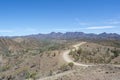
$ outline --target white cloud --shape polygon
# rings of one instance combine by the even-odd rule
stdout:
[[[1,33],[12,33],[14,31],[10,30],[0,30]]]
[[[54,31],[78,31],[86,28],[62,28],[60,29],[54,29]]]
[[[79,22],[79,25],[89,25],[89,23],[83,22]]]
[[[106,22],[104,23],[111,24],[120,24],[120,20],[118,19],[110,19]]]
[[[79,18],[75,18],[75,23],[78,25],[82,25],[82,26],[86,25],[90,25],[90,23],[81,21]]]
[[[120,21],[112,21],[110,22],[108,23],[110,24],[120,24]]]
[[[87,29],[92,30],[104,29],[108,29],[115,28],[115,26],[91,26],[93,27],[81,28],[70,28],[68,29],[64,28],[58,29],[54,29],[54,31],[76,31],[83,30]]]
[[[95,26],[91,27],[87,27],[86,29],[105,29],[116,28],[113,26]]]

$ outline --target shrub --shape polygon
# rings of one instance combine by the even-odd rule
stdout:
[[[77,53],[80,57],[81,52],[82,54],[82,49],[80,47],[77,52]]]
[[[29,78],[35,79],[35,76],[38,74],[34,72],[32,73],[31,73],[27,71],[26,75],[26,79],[30,79]]]
[[[75,63],[72,62],[68,63],[68,67],[69,65],[71,69],[73,68],[74,64]]]
[[[5,71],[9,69],[10,69],[10,65],[6,65],[2,67],[1,66],[1,71]]]
[[[114,57],[118,57],[120,53],[120,51],[116,49],[110,51],[113,53],[114,53]]]
[[[53,72],[54,71],[50,70],[49,75],[50,76],[52,76]]]
[[[69,65],[63,64],[60,68],[61,71],[65,71],[69,70],[68,66]]]

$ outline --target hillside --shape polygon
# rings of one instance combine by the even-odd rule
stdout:
[[[108,63],[115,64],[120,64],[120,48],[113,47],[109,46],[106,46],[94,43],[87,43],[84,45],[80,46],[78,50],[74,51],[70,50],[72,51],[68,54],[71,55],[74,59],[74,61],[86,63],[102,64],[110,64]]]
[[[76,58],[78,59],[74,61],[78,62],[76,63],[93,64],[120,64],[120,55],[118,54],[120,49],[120,35],[116,34],[111,34],[106,33],[98,34],[88,34],[81,32],[77,32],[57,33],[53,32],[49,34],[40,34],[24,36],[6,37],[0,37],[0,79],[3,80],[10,80],[8,79],[15,80],[23,80],[31,78],[37,80],[35,79],[40,79],[50,77],[52,77],[52,80],[54,80],[52,76],[56,75],[58,80],[62,78],[64,80],[66,80],[66,78],[73,80],[74,79],[79,79],[81,75],[82,76],[84,80],[84,76],[81,74],[86,74],[87,72],[84,68],[82,69],[83,73],[79,74],[81,71],[81,66],[74,65],[73,63],[69,63],[65,62],[62,56],[64,53],[64,51],[74,48],[71,46],[75,44],[81,43],[81,41],[87,41],[87,44],[80,46],[80,49],[82,49],[82,51],[80,55],[78,55],[79,50],[75,52],[72,53],[75,53],[70,56],[74,60]],[[119,72],[119,68],[113,68],[114,73],[112,73],[113,77],[117,77],[118,79],[115,80],[119,80],[118,74],[117,69]],[[94,68],[97,70],[97,68],[95,67],[90,67],[91,71],[92,72]],[[105,71],[106,79],[110,79],[108,77]],[[95,52],[95,51],[99,49],[99,52]],[[109,70],[108,73],[111,73],[111,70]],[[70,76],[69,77],[69,73],[73,75]],[[78,76],[76,78],[71,76]],[[87,58],[90,57],[91,61]],[[102,76],[101,73],[96,73],[99,74]],[[97,67],[101,68],[102,66]],[[89,72],[89,66],[87,69],[88,69]],[[104,72],[104,68],[102,71]],[[90,76],[89,74],[86,75]],[[106,50],[110,49],[109,50],[109,51]],[[92,77],[91,80],[93,79],[94,80]],[[92,54],[95,53],[94,55]]]
[[[11,79],[14,80],[24,80],[27,76],[27,74],[36,74],[40,73],[42,74],[38,76],[46,75],[50,75],[45,73],[49,73],[50,71],[51,70],[56,72],[58,69],[57,65],[56,63],[60,60],[55,60],[58,58],[57,54],[61,52],[59,51],[66,48],[65,47],[69,44],[64,40],[44,40],[31,38],[25,37],[9,38],[4,37],[0,38],[0,79],[5,80]],[[53,62],[53,64],[51,64],[48,63],[50,62]],[[53,70],[53,66],[54,65],[56,65],[54,68]],[[46,63],[48,59],[50,61]],[[50,66],[46,67],[44,67],[48,65]],[[42,71],[43,73],[40,72]],[[51,65],[51,69],[50,67]],[[24,76],[21,76],[22,75]]]

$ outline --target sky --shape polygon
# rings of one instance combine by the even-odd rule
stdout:
[[[96,33],[96,34],[104,32],[111,33],[116,33],[120,34],[120,0],[0,0],[0,36],[18,36],[25,35],[42,33],[59,32],[75,32],[75,31],[79,32],[92,33]]]

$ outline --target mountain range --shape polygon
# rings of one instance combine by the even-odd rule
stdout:
[[[119,40],[120,39],[120,35],[116,33],[105,33],[105,32],[100,34],[96,34],[92,33],[87,34],[82,32],[69,32],[63,33],[59,32],[55,33],[57,32],[52,32],[48,34],[37,34],[33,35],[23,36],[22,37],[34,38],[43,39],[105,39],[112,40],[110,39],[115,40]]]
[[[102,40],[106,43],[111,41],[113,43],[118,46],[119,46],[120,42],[120,35],[115,33],[104,33],[106,32],[99,34],[94,34],[92,33],[88,34],[81,32],[69,32],[63,33],[59,32],[55,33],[57,32],[52,32],[48,34],[37,34],[24,36],[20,36],[6,37],[0,37],[0,53],[9,53],[9,51],[18,51],[18,52],[26,48],[31,48],[31,49],[39,47],[44,45],[44,46],[50,43],[50,42],[48,41],[52,41],[51,43],[54,44],[52,43],[64,44],[64,40],[79,40],[92,41],[96,41],[101,42]],[[105,41],[106,40],[108,41]]]

